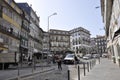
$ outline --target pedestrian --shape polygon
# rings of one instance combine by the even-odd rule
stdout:
[[[61,66],[62,62],[62,61],[60,57],[59,56],[57,61],[58,65],[58,69],[61,70],[62,70],[62,64]]]
[[[75,68],[77,68],[78,59],[76,55],[74,55],[75,63],[74,61],[75,65]]]

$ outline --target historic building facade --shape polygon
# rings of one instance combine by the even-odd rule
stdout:
[[[101,57],[102,55],[103,54],[107,54],[107,50],[106,47],[107,49],[106,38],[105,36],[101,36],[97,35],[95,39],[96,43],[97,51],[98,55],[99,53]]]
[[[29,39],[30,27],[29,29],[30,25],[30,15],[24,10],[25,9],[21,7],[21,4],[20,6],[18,2],[18,5],[21,9],[23,12],[21,16],[22,16],[22,23],[21,27],[20,40],[20,48],[21,58],[21,62],[26,61],[27,61],[29,56],[28,51],[28,43]]]
[[[50,29],[49,33],[50,37],[49,35],[50,43],[49,41],[50,49],[51,53],[58,54],[64,54],[66,50],[67,51],[69,48],[70,50],[70,38],[69,31],[60,30]]]
[[[71,49],[77,54],[82,53],[81,56],[88,53],[89,53],[90,45],[90,32],[87,30],[81,27],[80,27],[70,30],[70,37]],[[84,53],[85,54],[83,54],[83,53]]]
[[[37,60],[38,59],[41,57],[37,57],[41,55],[40,53],[42,53],[43,47],[42,48],[43,42],[42,43],[43,39],[43,30],[40,28],[39,23],[39,21],[40,23],[39,18],[36,13],[32,8],[31,6],[30,6],[26,3],[18,3],[19,6],[26,11],[26,12],[30,17],[30,23],[29,27],[30,31],[29,34],[28,49],[28,58],[32,59],[33,55],[36,55]]]
[[[43,35],[43,53],[46,54],[49,52],[49,39],[48,41],[49,33],[48,32],[44,32]]]
[[[119,7],[120,3],[120,0],[108,0],[110,1],[106,0],[101,0],[101,8],[103,19],[103,21],[105,25],[106,35],[107,41],[107,45],[108,53],[110,57],[111,58],[112,58],[115,63],[120,64],[120,5]]]
[[[4,68],[7,68],[9,64],[10,63],[14,63],[18,61],[19,59],[19,57],[17,58],[18,55],[20,55],[19,47],[20,45],[20,36],[21,30],[22,20],[22,16],[21,18],[22,11],[17,5],[14,1],[15,0],[0,0],[0,64],[1,62],[0,67],[1,67],[2,62],[4,66]]]

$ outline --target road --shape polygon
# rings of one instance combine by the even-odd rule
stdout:
[[[70,80],[77,80],[78,78],[78,69],[79,68],[75,67],[75,65],[62,65],[63,69],[62,70],[58,70],[57,67],[58,66],[56,66],[55,70],[50,72],[36,75],[37,76],[33,79],[36,80],[68,80],[68,70],[70,70]],[[83,75],[83,68],[82,64],[79,64],[80,67],[81,65],[81,71],[80,69],[81,73],[80,71],[81,75]]]
[[[44,66],[36,67],[35,71],[33,68],[34,67],[27,67],[19,69],[19,76],[21,76],[31,74],[35,72],[41,71],[39,72],[50,70],[51,70],[57,65],[52,65],[50,66]],[[10,69],[4,70],[0,70],[0,80],[6,80],[12,78],[14,78],[18,76],[18,68],[12,68]]]
[[[68,65],[62,64],[63,69],[61,71],[57,69],[57,64],[52,64],[51,66],[45,67],[37,67],[36,70],[32,71],[33,68],[32,67],[30,68],[26,68],[20,69],[20,76],[31,74],[32,75],[30,75],[26,77],[23,77],[25,78],[20,80],[68,80],[68,70],[70,70],[70,80],[78,80],[78,68],[74,65]],[[9,70],[0,70],[0,80],[10,80],[7,78],[11,78],[19,76],[18,75],[18,70],[16,69],[13,70],[13,69]],[[80,73],[81,77],[84,76],[83,71],[84,71],[83,68],[83,64],[79,64],[77,66],[79,65],[80,67]],[[48,69],[50,71],[44,71]],[[87,69],[86,67],[86,71],[87,73]]]

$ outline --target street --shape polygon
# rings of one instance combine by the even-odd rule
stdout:
[[[58,68],[57,63],[53,64],[51,62],[50,66],[37,66],[35,70],[31,67],[29,67],[23,68],[19,70],[19,76],[20,80],[68,80],[68,69],[70,72],[70,80],[76,80],[78,77],[78,65],[80,68],[80,77],[85,75],[83,73],[84,71],[83,64],[79,64],[75,65],[74,64],[70,65],[62,64],[62,70],[58,70]],[[18,78],[18,68],[14,69],[2,70],[0,72],[0,80],[12,80],[10,79],[15,80]],[[87,72],[87,64],[86,67],[85,71]]]

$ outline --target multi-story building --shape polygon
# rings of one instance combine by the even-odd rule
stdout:
[[[20,56],[21,61],[20,59],[21,62],[29,60],[28,59],[28,55],[29,57],[28,50],[28,43],[29,39],[30,27],[29,29],[30,21],[30,15],[21,7],[22,6],[18,4],[19,8],[20,6],[22,11],[23,9],[22,18],[22,24],[21,28],[20,41],[20,48],[21,58]]]
[[[120,21],[120,8],[119,4],[120,6],[120,1],[118,0],[108,0],[110,1],[106,0],[101,0],[101,8],[103,19],[104,24],[105,24],[106,35],[107,41],[107,45],[108,53],[111,58],[113,58],[113,61],[117,63],[118,65],[120,61],[120,36],[119,38],[120,34],[120,23],[119,25]]]
[[[20,6],[22,8],[29,14],[30,18],[30,24],[29,28],[30,28],[29,40],[28,44],[29,43],[28,47],[29,46],[28,54],[29,52],[29,58],[32,59],[33,54],[37,56],[36,57],[38,60],[41,54],[39,53],[42,53],[42,43],[43,39],[42,41],[43,37],[43,31],[39,26],[39,18],[36,13],[31,7],[32,6],[30,6],[26,3],[18,3]]]
[[[101,57],[102,55],[103,54],[107,54],[107,48],[106,50],[107,45],[106,44],[106,40],[105,36],[101,36],[97,35],[95,39],[96,41],[97,51],[98,55],[99,53]]]
[[[93,38],[90,38],[90,44],[91,48],[90,49],[90,53],[94,54],[97,53],[98,49],[97,48],[96,38],[95,37],[91,37]]]
[[[15,0],[0,0],[0,67],[1,67],[3,63],[4,68],[6,68],[10,65],[8,64],[17,63],[19,61],[19,57],[17,56],[21,55],[19,53],[20,37],[21,30],[22,20],[22,16],[21,18],[22,11],[17,5],[14,1]]]
[[[90,32],[87,30],[81,27],[80,27],[70,30],[70,37],[71,49],[77,54],[81,53],[81,56],[89,52],[90,45],[89,47],[90,43]]]
[[[50,49],[51,53],[58,54],[63,54],[63,56],[65,52],[70,49],[70,38],[69,31],[60,30],[50,29],[49,34],[50,34],[49,39],[50,37],[50,43],[49,41],[50,47]]]
[[[46,54],[48,53],[49,49],[49,42],[48,37],[49,39],[49,33],[48,32],[44,32],[43,35],[43,53]]]

